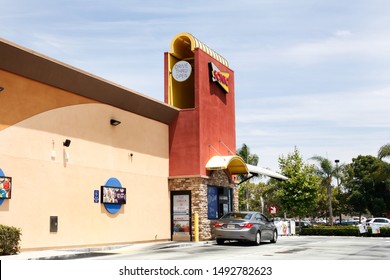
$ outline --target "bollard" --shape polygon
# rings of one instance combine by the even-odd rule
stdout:
[[[199,216],[197,212],[195,212],[194,215],[194,241],[197,242],[199,241]]]

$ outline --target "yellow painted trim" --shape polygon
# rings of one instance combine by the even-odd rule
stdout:
[[[171,43],[170,49],[170,53],[174,55],[176,53],[174,44],[177,40],[181,40],[189,44],[190,44],[192,53],[196,48],[198,48],[202,50],[221,63],[227,67],[229,67],[228,61],[222,56],[213,50],[205,44],[196,38],[196,37],[189,33],[184,32],[176,35],[173,39]]]

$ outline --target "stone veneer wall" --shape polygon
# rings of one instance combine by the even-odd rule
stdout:
[[[214,220],[208,220],[207,186],[210,185],[231,188],[233,189],[233,210],[238,212],[238,198],[237,185],[230,179],[230,175],[223,170],[219,170],[215,171],[211,171],[210,176],[199,176],[177,177],[172,177],[168,179],[169,191],[191,191],[191,214],[193,218],[196,211],[199,216],[199,240],[210,240],[212,237],[211,226],[214,222]],[[194,225],[192,221],[192,235],[194,232]],[[194,236],[192,236],[193,240]]]

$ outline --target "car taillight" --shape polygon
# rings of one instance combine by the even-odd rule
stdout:
[[[253,223],[246,223],[239,225],[244,228],[251,228],[253,225]]]
[[[223,225],[223,223],[219,223],[217,221],[214,225],[214,227],[222,227]]]

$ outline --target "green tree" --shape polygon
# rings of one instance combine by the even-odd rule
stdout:
[[[285,157],[283,156],[279,157],[279,168],[282,174],[288,177],[288,180],[282,181],[270,180],[270,183],[275,184],[277,190],[277,194],[280,200],[283,209],[291,216],[305,217],[311,214],[316,205],[320,183],[320,179],[316,174],[314,166],[310,165],[304,163],[298,149],[295,147],[294,152]]]
[[[250,182],[246,181],[240,184],[239,195],[239,209],[245,209],[248,211],[250,208],[249,202],[250,202],[251,195]],[[248,164],[255,165],[255,167],[258,163],[259,157],[255,154],[251,154],[250,149],[246,144],[242,144],[241,148],[238,149],[236,153]],[[239,180],[243,181],[247,179],[247,175],[239,175]]]
[[[326,188],[327,192],[328,207],[329,219],[330,224],[333,225],[333,217],[332,196],[332,188],[333,190],[332,182],[333,178],[337,176],[338,171],[338,167],[334,165],[333,164],[329,159],[319,156],[313,156],[311,159],[317,162],[319,166],[315,166],[316,172],[321,178],[321,185]]]
[[[283,206],[277,194],[278,190],[277,186],[274,183],[273,185],[271,181],[275,179],[271,179],[268,184],[263,185],[263,190],[262,195],[264,203],[264,207],[265,211],[269,209],[270,206],[278,206],[278,210],[279,210],[277,215],[281,215],[281,214],[285,213],[285,209],[283,209]]]
[[[246,163],[257,166],[259,159],[258,155],[254,154],[251,154],[250,149],[245,143],[237,150],[237,155],[239,155]]]
[[[343,189],[339,187],[334,189],[333,196],[334,194],[333,212],[335,216],[339,216],[340,222],[343,214],[350,214],[354,211],[353,210],[347,201],[348,197],[348,193],[343,190]]]
[[[390,191],[389,193],[387,182],[382,180],[378,180],[377,174],[383,163],[380,159],[370,155],[364,156],[360,155],[356,158],[354,158],[349,166],[346,178],[345,186],[348,191],[348,202],[354,211],[360,214],[366,212],[367,210],[372,214],[376,216],[381,216],[389,212],[390,208]]]
[[[245,191],[248,190],[250,195],[247,199],[243,200],[239,200],[240,205],[239,206],[240,209],[245,209],[248,203],[248,210],[255,211],[263,212],[265,208],[265,202],[263,198],[265,192],[267,188],[266,184],[262,182],[257,183],[247,182],[247,189],[241,188],[239,190],[239,196],[244,197],[245,197]]]
[[[377,182],[380,184],[384,184],[384,195],[383,199],[385,203],[385,205],[387,209],[387,214],[389,213],[390,209],[390,164],[389,162],[384,160],[385,159],[390,159],[390,143],[389,143],[385,145],[384,145],[379,149],[378,153],[378,157],[381,161],[381,162],[377,176]]]
[[[375,174],[377,181],[379,182],[381,181],[386,183],[389,187],[390,189],[390,164],[383,159],[389,158],[390,160],[390,144],[386,144],[381,147],[378,152],[378,159],[380,159],[381,163],[378,169],[378,170]]]
[[[319,188],[318,191],[317,199],[315,208],[313,210],[310,216],[315,217],[327,217],[329,208],[328,207],[328,201],[327,190],[324,188]]]

